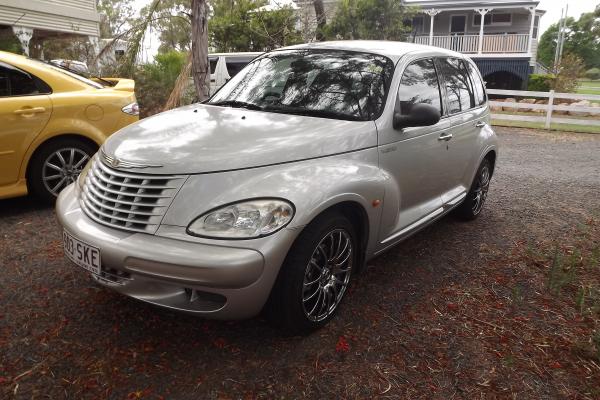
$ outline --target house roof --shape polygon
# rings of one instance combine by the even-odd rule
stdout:
[[[428,9],[432,8],[442,10],[459,10],[483,8],[500,9],[535,7],[537,8],[540,2],[539,0],[402,0],[405,5],[410,6],[417,6],[423,9]],[[545,14],[545,11],[537,9],[537,14],[541,15]]]

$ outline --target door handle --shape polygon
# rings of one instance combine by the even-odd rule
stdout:
[[[448,134],[443,134],[438,137],[438,140],[441,141],[448,141],[452,139],[453,135],[450,133],[446,133]]]
[[[475,127],[480,128],[482,128],[486,126],[487,125],[486,123],[482,121],[478,121],[475,125]]]
[[[32,108],[27,108],[19,109],[14,111],[14,114],[21,115],[31,114],[42,113],[46,111],[47,110],[43,107],[34,107]]]

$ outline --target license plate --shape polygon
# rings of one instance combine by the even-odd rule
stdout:
[[[97,275],[100,275],[101,269],[101,263],[100,252],[98,248],[89,245],[75,238],[70,234],[63,230],[64,251],[66,255],[71,261],[90,272]]]

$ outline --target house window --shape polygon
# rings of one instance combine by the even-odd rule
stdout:
[[[536,16],[535,18],[534,25],[533,38],[536,39],[538,38],[539,26],[540,20],[540,16]]]
[[[512,13],[487,13],[484,18],[484,26],[508,26],[512,24]],[[476,26],[480,26],[481,22],[481,15],[477,13],[474,14],[473,25]]]
[[[412,31],[415,33],[423,33],[424,31],[424,17],[422,16],[418,16],[413,18],[412,23]]]

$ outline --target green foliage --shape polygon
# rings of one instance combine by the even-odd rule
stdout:
[[[279,9],[270,11],[259,9],[269,3],[265,0],[216,0],[211,3],[212,15],[208,23],[208,28],[210,45],[218,52],[259,51],[264,51],[301,42],[300,33],[295,29],[296,17],[294,10],[289,7],[283,7]]]
[[[174,50],[181,51],[189,51],[191,47],[191,22],[189,17],[191,12],[191,0],[161,0],[156,10],[153,26],[158,32],[160,41],[159,52],[166,52]]]
[[[153,114],[161,111],[165,104],[188,57],[186,53],[173,51],[157,55],[153,63],[141,66],[136,72],[134,76],[136,83],[136,95],[143,115]]]
[[[585,76],[587,79],[594,80],[600,80],[600,68],[591,68],[585,72]]]
[[[567,30],[564,48],[564,53],[571,53],[581,57],[586,68],[600,67],[600,6],[594,12],[582,14],[579,20],[572,18],[568,18],[566,24]],[[558,27],[558,23],[552,25],[541,37],[538,48],[538,59],[543,63],[547,65],[554,65],[555,50],[557,43]]]
[[[97,9],[101,16],[100,23],[100,36],[103,38],[111,38],[122,32],[130,21],[134,13],[133,4],[133,0],[97,0]]]
[[[556,78],[553,74],[533,74],[529,76],[528,91],[537,91],[546,92],[550,91]]]
[[[400,0],[341,0],[338,4],[337,10],[330,23],[327,24],[324,30],[326,35],[329,39],[346,39],[403,40],[410,31],[410,21],[416,12],[414,8],[404,6]]]
[[[19,41],[12,31],[11,29],[0,29],[0,50],[14,53],[19,54],[23,54],[23,50],[21,45]]]

